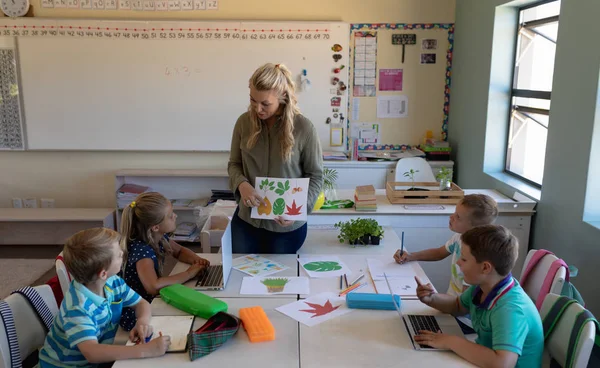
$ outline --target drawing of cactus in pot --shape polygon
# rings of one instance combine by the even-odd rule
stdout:
[[[265,279],[261,280],[261,284],[262,282],[267,288],[268,293],[274,293],[283,292],[285,286],[290,280],[286,278],[267,278],[269,279]]]
[[[266,178],[261,181],[259,187],[264,193],[264,197],[262,203],[258,206],[257,211],[259,215],[270,215],[273,209],[272,205],[270,201],[267,196],[267,192],[275,190],[274,181],[270,181]]]

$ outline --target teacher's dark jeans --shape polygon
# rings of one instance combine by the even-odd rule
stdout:
[[[236,209],[231,222],[233,253],[242,254],[295,254],[305,241],[307,234],[307,223],[295,230],[288,232],[274,232],[264,229],[254,227],[238,217],[238,209]]]

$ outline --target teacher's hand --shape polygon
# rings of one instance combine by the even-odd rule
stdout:
[[[238,190],[240,193],[241,198],[240,203],[244,205],[249,208],[256,207],[263,203],[263,199],[259,195],[251,184],[245,181],[238,186]]]
[[[273,219],[276,223],[283,227],[287,227],[292,225],[295,222],[292,220],[285,220],[285,219],[281,217],[277,217]]]

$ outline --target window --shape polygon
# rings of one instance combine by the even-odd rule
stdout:
[[[542,185],[548,127],[555,54],[559,20],[560,0],[556,0],[526,7],[521,9],[517,36],[512,93],[512,100],[506,156],[506,163],[505,170],[509,173],[526,180],[538,186]]]

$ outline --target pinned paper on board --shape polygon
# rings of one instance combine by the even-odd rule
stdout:
[[[288,266],[279,263],[268,259],[262,256],[254,254],[250,254],[232,260],[232,267],[242,272],[252,276],[265,276],[279,272],[289,268]]]
[[[381,96],[377,97],[377,118],[402,118],[408,116],[408,97],[405,95],[400,95],[398,96]]]
[[[276,308],[276,310],[305,325],[311,327],[351,312],[351,309],[347,308],[345,301],[345,297],[329,292],[325,292],[310,297],[306,299],[298,301]]]
[[[289,294],[310,294],[309,281],[308,277],[243,277],[240,294],[249,295],[266,295]]]
[[[302,267],[311,278],[326,278],[339,276],[352,273],[350,269],[336,256],[321,256],[317,257],[301,257],[297,259]]]
[[[295,178],[291,179],[281,178],[256,177],[255,189],[259,195],[263,198],[263,202],[257,207],[253,207],[251,213],[251,217],[261,219],[274,219],[280,217],[287,220],[307,221],[307,197],[310,178]]]

